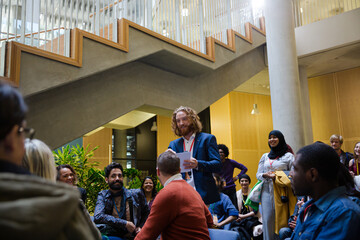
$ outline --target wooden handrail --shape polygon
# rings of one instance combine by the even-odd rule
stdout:
[[[246,37],[231,29],[227,30],[228,40],[228,44],[223,43],[212,37],[206,37],[206,54],[193,49],[189,47],[139,25],[130,21],[125,19],[122,19],[117,21],[118,29],[118,41],[117,43],[91,33],[76,28],[71,31],[71,52],[70,57],[67,57],[23,44],[13,41],[9,42],[6,66],[9,66],[10,70],[10,74],[0,78],[13,82],[17,86],[19,85],[20,77],[21,52],[26,52],[43,57],[78,67],[82,67],[83,45],[83,38],[93,39],[92,40],[125,52],[129,52],[129,28],[131,27],[152,36],[186,51],[212,62],[215,62],[215,44],[219,45],[233,52],[236,52],[235,39],[236,35],[250,44],[253,42],[252,35],[252,30],[257,31],[265,36],[265,29],[263,29],[264,24],[261,24],[261,29],[258,28],[250,23],[245,23]]]
[[[52,31],[56,30],[65,29],[64,27],[59,27],[61,28],[57,28],[46,30],[45,32],[45,30],[38,32],[36,32],[27,34],[26,33],[24,37],[28,37],[29,36],[38,34]],[[20,35],[18,36],[17,36],[9,38],[0,39],[0,41],[8,40],[12,39],[19,38],[22,36]]]
[[[110,8],[119,3],[123,1],[121,0],[119,0],[113,3],[114,4],[109,4],[109,5],[105,7],[100,9],[99,12],[102,12],[108,9],[109,8]],[[92,13],[89,15],[89,18],[92,18],[95,14],[96,16],[96,12]]]

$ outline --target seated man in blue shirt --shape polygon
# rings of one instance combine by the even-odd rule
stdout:
[[[327,145],[322,143],[315,143],[304,147],[298,151],[293,165],[294,169],[290,174],[293,178],[292,185],[296,195],[309,195],[312,199],[305,204],[301,210],[298,217],[295,229],[292,235],[291,239],[344,239],[349,240],[354,239],[359,239],[360,233],[360,207],[348,198],[345,194],[346,190],[344,186],[338,186],[338,174],[340,161],[338,156],[334,149]]]
[[[209,207],[210,213],[212,214],[213,218],[214,225],[218,228],[219,228],[223,229],[225,225],[229,226],[226,228],[230,229],[230,225],[226,225],[230,223],[231,223],[236,220],[239,213],[238,211],[232,203],[229,197],[221,192],[222,188],[225,183],[223,179],[221,179],[219,175],[215,174],[214,175],[215,182],[218,188],[220,196],[220,201],[210,204]]]

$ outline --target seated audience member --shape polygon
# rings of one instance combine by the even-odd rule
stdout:
[[[339,171],[338,174],[338,185],[340,186],[344,186],[346,190],[346,195],[352,200],[360,206],[360,192],[356,190],[355,185],[355,179],[344,165],[340,165]]]
[[[28,170],[33,174],[38,176],[49,180],[55,182],[56,180],[56,172],[55,163],[52,151],[50,149],[45,143],[37,139],[26,139],[25,144],[25,153],[22,164],[24,168]]]
[[[221,179],[221,178],[218,174],[214,174],[214,176],[215,182],[218,188],[220,196],[220,201],[210,204],[209,207],[210,213],[212,214],[213,218],[214,225],[218,228],[219,228],[223,229],[225,225],[230,224],[237,219],[237,217],[239,213],[238,211],[232,203],[229,197],[223,193],[221,192],[223,187],[224,184],[225,186],[225,180]]]
[[[325,144],[319,143],[315,143],[302,148],[297,152],[293,167],[291,174],[293,179],[292,185],[296,195],[307,195],[312,198],[301,208],[291,239],[339,239],[354,240],[359,238],[360,234],[360,207],[346,196],[346,190],[345,186],[339,186],[338,178],[340,163],[338,154],[332,148]]]
[[[101,239],[101,235],[79,206],[78,193],[68,186],[61,186],[34,175],[31,175],[30,172],[21,167],[25,151],[24,145],[25,137],[28,133],[33,132],[26,125],[25,116],[27,108],[23,99],[19,92],[14,88],[0,81],[0,197],[0,214],[1,218],[0,225],[0,239],[94,239]]]
[[[208,209],[198,192],[183,179],[180,173],[180,159],[171,151],[166,151],[159,156],[157,162],[157,174],[160,181],[164,187],[157,195],[153,203],[150,214],[141,232],[136,236],[136,240],[149,240],[156,239],[161,233],[161,239],[182,240],[187,239],[210,240],[208,228],[213,225],[212,217]]]
[[[237,193],[237,198],[239,209],[239,213],[236,226],[239,226],[239,232],[243,234],[246,239],[262,239],[262,229],[261,216],[259,211],[256,211],[249,206],[246,206],[245,203],[249,194],[251,190],[249,187],[251,180],[247,174],[244,174],[239,177],[239,181],[241,188]]]
[[[153,179],[149,176],[148,176],[146,177],[145,177],[142,183],[142,187],[141,189],[145,196],[147,204],[148,204],[149,208],[150,209],[157,193]]]
[[[340,162],[343,164],[347,167],[349,167],[349,162],[353,157],[353,155],[352,154],[348,152],[344,152],[341,148],[341,147],[343,143],[343,137],[339,135],[333,134],[330,138],[330,142],[331,146],[336,152],[340,158]]]
[[[76,172],[72,166],[68,164],[64,164],[56,167],[57,173],[57,181],[63,182],[75,187],[79,190],[81,199],[85,204],[87,197],[86,189],[79,187],[76,186],[77,178]]]
[[[228,148],[226,145],[222,144],[218,144],[219,153],[222,164],[222,170],[218,173],[222,179],[223,178],[226,182],[226,186],[223,187],[222,193],[226,194],[230,199],[235,207],[238,208],[237,204],[236,195],[236,188],[235,181],[237,181],[241,175],[246,173],[248,169],[242,164],[234,160],[228,158],[229,152]],[[241,171],[237,176],[233,177],[235,167],[236,168],[237,168],[241,170]]]
[[[125,239],[132,237],[138,233],[139,233],[147,218],[149,211],[145,198],[140,189],[128,190],[123,185],[123,169],[121,164],[113,162],[105,168],[105,179],[109,186],[109,190],[104,190],[99,192],[95,208],[94,217],[94,222],[99,225],[101,232],[106,235],[119,237]]]
[[[359,166],[360,148],[360,142],[357,142],[354,147],[354,158],[350,160],[349,165],[349,169],[352,176],[358,176],[360,172]]]
[[[279,232],[279,236],[280,240],[284,240],[290,238],[296,226],[296,222],[298,217],[299,212],[301,208],[306,201],[307,197],[300,197],[302,198],[298,198],[298,201],[295,207],[293,215],[290,216],[288,220],[288,227],[281,228]]]

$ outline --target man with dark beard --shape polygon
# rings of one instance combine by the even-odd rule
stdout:
[[[221,162],[216,140],[215,136],[213,135],[201,132],[202,126],[200,119],[194,110],[188,107],[181,106],[174,111],[172,118],[172,128],[175,134],[181,138],[170,142],[169,149],[172,149],[175,153],[188,152],[192,153],[190,159],[184,160],[185,164],[184,163],[185,168],[192,170],[187,174],[183,174],[183,178],[199,193],[206,205],[219,201],[220,198],[217,187],[213,178],[212,173],[221,172]]]
[[[333,148],[323,143],[315,143],[302,148],[297,152],[295,160],[293,164],[293,170],[289,173],[292,177],[292,187],[297,195],[306,195],[311,197],[311,200],[307,201],[300,210],[294,231],[290,239],[307,239],[311,240],[326,239],[352,240],[359,239],[360,233],[360,207],[346,195],[346,187],[340,185],[338,179],[340,168],[339,156]]]
[[[97,225],[102,233],[109,236],[116,236],[125,239],[132,237],[138,233],[139,233],[147,218],[149,211],[145,198],[140,189],[135,189],[129,190],[123,187],[123,167],[118,163],[113,162],[105,168],[105,179],[108,184],[110,189],[101,191],[98,196],[94,214],[94,221]]]

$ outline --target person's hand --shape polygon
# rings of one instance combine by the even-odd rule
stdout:
[[[176,152],[170,148],[169,148],[165,151],[168,152],[173,152],[171,153],[176,154]]]
[[[303,206],[304,202],[304,198],[301,199],[301,200],[297,202],[297,205],[299,209]]]
[[[139,228],[138,226],[135,230],[135,233],[138,234],[141,230],[140,226]]]
[[[215,223],[214,224],[216,228],[221,228],[222,226],[222,224],[217,222]]]
[[[275,173],[269,171],[269,172],[263,174],[263,176],[264,178],[275,179]]]
[[[236,177],[233,177],[233,182],[235,182],[239,179],[238,176],[234,176]]]
[[[349,171],[352,177],[353,177],[354,179],[355,175],[353,171]]]
[[[194,158],[192,156],[190,160],[184,160],[184,165],[185,169],[192,169],[197,167],[198,165],[198,161]]]
[[[293,221],[291,221],[288,223],[289,229],[290,227],[293,231],[294,230],[296,226],[297,216],[295,216]]]
[[[127,221],[125,228],[126,226],[127,231],[131,233],[134,232],[136,227],[135,226],[133,223],[128,221],[128,223]]]
[[[246,218],[244,214],[240,214],[239,213],[238,218],[236,221],[238,222]]]

